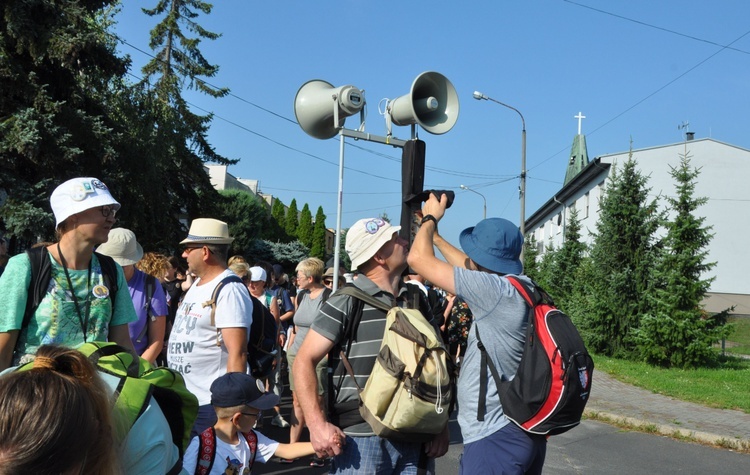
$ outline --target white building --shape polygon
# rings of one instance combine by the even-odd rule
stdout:
[[[700,170],[695,189],[695,197],[708,197],[708,202],[697,210],[698,215],[705,217],[705,226],[711,226],[714,234],[708,250],[707,262],[716,262],[715,267],[704,277],[714,277],[705,306],[710,311],[717,311],[735,305],[735,313],[750,314],[750,254],[744,250],[747,238],[750,234],[750,220],[746,215],[750,201],[750,188],[743,179],[750,176],[750,151],[711,139],[692,140],[692,133],[688,133],[688,141],[632,151],[632,157],[641,173],[648,178],[651,197],[666,207],[664,197],[675,196],[675,182],[670,174],[671,168],[679,165],[682,155],[688,154],[691,166]],[[533,234],[541,251],[550,244],[555,248],[561,247],[570,209],[576,208],[581,224],[581,239],[590,244],[599,214],[599,201],[613,166],[624,163],[630,155],[629,151],[597,157],[590,161],[580,161],[581,155],[586,155],[585,140],[579,133],[574,144],[566,182],[560,190],[526,220],[526,230],[529,237]],[[570,167],[577,167],[576,173],[570,173]]]

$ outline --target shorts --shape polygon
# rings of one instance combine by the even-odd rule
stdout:
[[[318,395],[325,395],[328,384],[328,359],[326,355],[316,366],[316,371],[318,382]],[[294,360],[297,354],[287,353],[287,359],[289,370],[289,386],[291,391],[295,390],[294,386],[293,373],[292,369]]]

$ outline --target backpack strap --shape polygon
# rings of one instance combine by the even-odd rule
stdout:
[[[248,444],[250,451],[250,458],[247,462],[246,467],[243,472],[247,471],[251,472],[256,458],[257,450],[258,438],[256,433],[251,429],[249,432],[245,433],[240,432],[245,438]]]
[[[25,313],[22,321],[21,330],[27,327],[33,315],[47,291],[51,276],[51,262],[47,248],[42,246],[29,249],[26,252],[30,262],[31,272],[31,279],[28,291]]]
[[[211,426],[204,430],[199,436],[199,440],[198,461],[197,460],[195,475],[207,475],[209,474],[214,463],[216,452],[216,436],[214,428]]]
[[[151,303],[155,289],[155,282],[156,280],[154,276],[146,273],[145,286],[145,298],[146,320],[146,324],[136,339],[137,342],[141,342],[146,335],[148,330],[148,321],[150,320],[154,321],[156,317],[153,313],[153,308]]]
[[[486,412],[487,384],[487,368],[489,368],[496,385],[497,390],[499,391],[501,379],[499,374],[491,358],[489,358],[485,347],[481,340],[478,327],[477,322],[473,324],[477,338],[477,346],[481,353],[480,368],[480,384],[478,401],[477,416],[477,421],[484,421],[484,417]]]
[[[240,277],[236,275],[230,275],[221,280],[214,289],[212,293],[211,299],[202,304],[203,308],[211,306],[210,322],[211,326],[215,326],[215,315],[219,294],[225,284],[233,282],[239,283],[244,285]],[[216,345],[221,347],[221,343],[219,337],[221,331],[217,328],[216,330],[217,334],[217,340]]]
[[[309,293],[309,292],[310,291],[305,289],[298,293],[297,296],[296,301],[297,299],[297,307],[298,309],[300,304],[304,298],[305,295]]]

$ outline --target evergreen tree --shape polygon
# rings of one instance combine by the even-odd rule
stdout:
[[[284,232],[285,216],[285,208],[282,202],[278,198],[274,198],[271,210],[272,225],[274,229],[275,240],[281,242],[288,242],[285,231]]]
[[[570,207],[568,221],[565,228],[565,232],[563,244],[559,250],[555,255],[554,272],[554,276],[549,283],[552,286],[547,290],[559,306],[564,306],[571,297],[576,288],[577,276],[577,272],[586,251],[586,244],[581,241],[581,226],[577,211],[575,207]]]
[[[321,206],[319,206],[316,213],[313,231],[313,242],[310,251],[310,257],[317,257],[325,261],[326,257],[326,228],[325,221],[326,217]]]
[[[538,282],[539,276],[539,264],[538,260],[539,256],[539,252],[536,239],[534,234],[532,234],[525,239],[524,246],[523,258],[524,274],[531,278],[533,280]]]
[[[54,229],[48,201],[52,190],[64,180],[76,176],[96,176],[109,185],[116,197],[118,190],[108,171],[117,158],[115,138],[117,125],[110,116],[106,102],[111,84],[126,74],[127,61],[117,56],[113,41],[105,35],[107,20],[102,12],[114,4],[112,0],[82,0],[74,2],[6,0],[0,8],[0,161],[0,188],[8,193],[9,198],[3,205],[2,213],[11,233],[30,239],[38,237],[51,240]]]
[[[311,210],[306,202],[300,213],[299,224],[296,236],[307,248],[312,248],[313,238],[313,224]]]
[[[708,253],[707,249],[712,237],[711,228],[704,225],[705,218],[696,215],[698,208],[707,202],[707,198],[694,196],[699,170],[690,167],[689,155],[682,155],[679,167],[671,167],[671,174],[676,184],[676,197],[666,197],[670,211],[670,217],[664,224],[667,232],[664,241],[664,251],[657,262],[654,272],[654,280],[659,284],[653,294],[653,312],[643,318],[637,336],[638,349],[642,358],[650,363],[663,366],[694,367],[713,364],[719,354],[711,346],[730,333],[725,321],[730,308],[714,316],[707,315],[701,304],[714,278],[704,278],[706,272],[711,270],[715,264],[705,262]]]
[[[219,198],[203,168],[205,162],[232,164],[238,162],[219,155],[208,141],[207,137],[212,115],[201,116],[193,113],[182,96],[183,85],[217,98],[225,96],[229,89],[210,87],[203,78],[212,78],[218,73],[218,67],[208,63],[198,48],[202,39],[215,40],[220,36],[201,27],[196,20],[200,13],[209,15],[213,5],[199,0],[158,0],[154,9],[142,9],[147,15],[162,18],[151,31],[150,46],[155,52],[154,58],[143,67],[144,79],[139,85],[145,93],[152,96],[151,104],[154,111],[154,138],[155,152],[167,192],[161,210],[162,214],[176,216],[185,212],[191,217],[215,213]],[[198,36],[193,39],[185,35],[183,28]]]
[[[220,193],[223,198],[220,202],[218,218],[228,223],[230,236],[234,237],[231,254],[244,254],[250,247],[253,241],[260,238],[263,234],[264,228],[268,227],[268,214],[264,205],[256,195],[240,190],[222,190]]]
[[[659,224],[656,200],[648,201],[647,178],[638,171],[631,155],[623,165],[621,173],[613,167],[610,181],[600,202],[600,214],[591,254],[591,281],[587,290],[588,307],[585,312],[585,333],[590,339],[587,343],[592,350],[615,356],[632,356],[634,349],[633,333],[639,326],[640,316],[649,313],[648,294],[651,289],[650,269],[658,254],[654,236]]]
[[[537,266],[535,282],[546,290],[554,287],[553,281],[554,277],[556,257],[557,252],[554,248],[553,244],[550,242],[545,248],[545,250]]]
[[[285,231],[288,236],[293,239],[297,234],[297,229],[299,225],[299,212],[297,206],[296,199],[292,199],[292,200],[286,212],[285,221]]]

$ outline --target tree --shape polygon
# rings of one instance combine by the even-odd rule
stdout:
[[[242,190],[224,190],[220,192],[222,199],[220,203],[219,218],[228,223],[230,235],[235,239],[232,245],[232,254],[244,254],[255,240],[261,237],[264,229],[268,226],[268,214],[265,207],[255,195]]]
[[[538,282],[538,272],[539,264],[538,260],[539,256],[539,252],[534,234],[532,234],[525,240],[524,245],[523,260],[524,274]]]
[[[310,257],[317,257],[320,259],[325,261],[326,257],[326,235],[327,231],[325,223],[326,216],[323,212],[323,208],[319,206],[316,213],[313,231],[313,243],[310,252]]]
[[[10,197],[3,205],[2,215],[13,233],[27,237],[34,235],[49,240],[52,236],[48,199],[53,189],[65,179],[77,176],[96,176],[112,186],[108,171],[117,158],[115,142],[117,124],[111,119],[106,103],[110,86],[126,73],[127,61],[117,56],[113,42],[105,33],[107,21],[101,11],[116,2],[105,0],[83,0],[72,2],[7,0],[0,7],[0,137],[0,187]]]
[[[275,198],[272,205],[271,212],[272,229],[273,229],[271,236],[273,236],[272,240],[282,242],[286,242],[289,240],[284,229],[285,217],[285,208],[282,202],[277,198]]]
[[[542,288],[549,289],[553,287],[552,281],[554,280],[554,275],[556,256],[557,251],[554,248],[553,244],[550,241],[547,245],[537,266],[535,280]]]
[[[303,244],[309,248],[312,248],[313,238],[313,224],[311,210],[306,202],[300,213],[299,224],[296,236]]]
[[[153,9],[142,9],[148,16],[164,16],[151,32],[150,46],[155,52],[154,58],[143,67],[144,79],[139,85],[145,95],[149,95],[153,118],[153,143],[156,148],[154,155],[166,189],[162,211],[175,216],[186,212],[190,218],[215,212],[219,198],[203,168],[205,162],[232,164],[238,162],[219,155],[206,139],[212,115],[201,116],[193,113],[182,96],[183,84],[216,98],[226,96],[228,89],[211,87],[203,78],[214,78],[219,68],[208,63],[197,47],[202,39],[216,40],[220,35],[205,30],[195,20],[200,13],[207,14],[211,13],[212,5],[198,0],[159,0]],[[198,38],[188,38],[183,31],[183,26]]]
[[[288,236],[292,239],[297,236],[297,229],[299,225],[299,217],[298,219],[299,212],[297,206],[296,199],[292,199],[292,200],[286,212],[285,221],[285,231]]]
[[[689,155],[681,155],[680,166],[671,168],[670,173],[676,184],[676,197],[666,197],[672,217],[664,223],[667,232],[664,241],[664,251],[655,265],[654,280],[658,283],[653,293],[653,312],[643,317],[637,336],[638,349],[642,358],[650,363],[663,366],[692,367],[710,365],[716,361],[717,354],[711,346],[729,335],[726,319],[729,309],[712,316],[708,315],[702,307],[702,302],[714,277],[704,278],[706,272],[711,270],[716,263],[706,263],[708,245],[712,239],[711,228],[704,225],[705,218],[697,216],[697,210],[707,202],[707,198],[694,196],[699,170],[690,167]]]
[[[658,255],[659,246],[655,241],[655,234],[660,221],[656,200],[648,201],[647,178],[638,171],[631,155],[620,172],[613,166],[611,178],[600,201],[600,214],[591,254],[591,282],[587,284],[587,301],[590,307],[585,310],[584,332],[590,339],[587,343],[593,350],[609,355],[632,358],[635,347],[633,336],[640,323],[640,316],[649,313],[649,304],[647,296],[651,289],[651,267]]]
[[[555,255],[554,272],[554,278],[550,280],[551,287],[548,290],[558,304],[564,306],[572,296],[577,287],[577,272],[586,251],[586,244],[581,241],[581,226],[577,211],[575,207],[569,208],[569,217],[565,229],[565,233],[563,243],[561,247]]]

